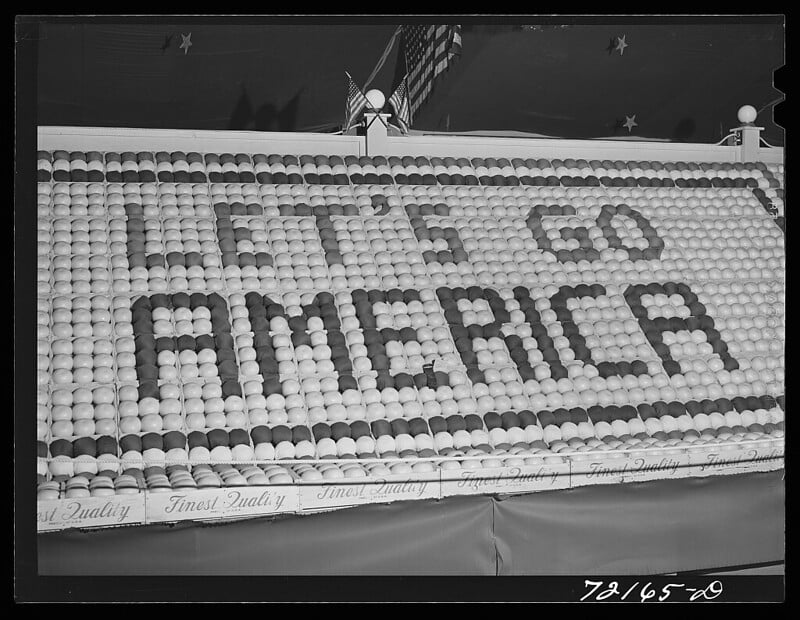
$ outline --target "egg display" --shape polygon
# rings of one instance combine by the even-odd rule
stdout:
[[[378,157],[171,152],[82,153],[58,150],[38,152],[37,233],[37,386],[38,496],[43,499],[321,481],[523,463],[529,458],[614,450],[684,448],[784,437],[785,259],[783,166],[763,164],[438,157]]]

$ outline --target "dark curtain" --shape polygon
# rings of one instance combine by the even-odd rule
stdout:
[[[765,24],[690,25],[660,24],[652,25],[501,26],[464,26],[462,36],[463,54],[436,86],[432,97],[414,118],[413,130],[464,131],[519,131],[568,138],[591,138],[628,135],[688,142],[717,142],[737,123],[736,112],[743,103],[765,108],[758,120],[771,144],[783,144],[783,131],[771,121],[772,105],[781,94],[772,87],[773,72],[784,63],[784,27]],[[42,24],[39,49],[38,124],[196,129],[249,129],[269,131],[331,131],[342,125],[346,91],[344,73],[347,69],[360,86],[367,79],[395,29],[395,25],[283,25],[138,24],[131,20],[114,24]],[[397,44],[371,86],[390,95],[397,67]],[[613,49],[615,37],[625,35],[628,46],[621,55]],[[634,114],[638,125],[630,135],[621,123]],[[191,45],[186,53],[180,46],[184,36],[191,34]]]
[[[510,497],[471,496],[367,506],[313,515],[257,519],[214,525],[186,523],[110,529],[91,532],[66,531],[38,535],[39,574],[46,575],[476,575],[645,574],[688,571],[784,560],[784,471],[588,487]]]

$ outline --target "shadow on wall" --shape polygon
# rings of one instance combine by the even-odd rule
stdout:
[[[253,106],[246,88],[243,84],[240,95],[228,122],[228,130],[282,131],[291,131],[297,128],[297,114],[300,97],[305,87],[302,87],[284,106],[279,109],[272,103],[261,104],[256,110]]]
[[[696,122],[691,118],[684,118],[674,128],[672,137],[672,141],[677,142],[690,142],[692,137],[695,133],[696,129]]]

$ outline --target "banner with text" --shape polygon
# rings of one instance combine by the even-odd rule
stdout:
[[[148,523],[190,520],[228,519],[294,512],[298,511],[298,492],[295,486],[271,486],[269,487],[244,487],[221,490],[204,490],[200,491],[148,494],[146,505],[146,518]]]
[[[37,504],[37,531],[49,531],[73,528],[77,529],[140,524],[145,522],[145,511],[144,500],[141,495],[121,495],[108,498],[88,498],[40,501]]]

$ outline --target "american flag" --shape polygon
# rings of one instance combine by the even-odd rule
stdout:
[[[409,104],[407,86],[407,76],[405,76],[389,99],[389,103],[394,112],[396,121],[403,133],[407,133],[411,123],[410,109]]]
[[[344,132],[348,131],[353,124],[355,120],[364,108],[368,106],[368,102],[365,96],[359,87],[354,82],[350,74],[346,72],[348,83],[348,92],[345,113],[345,119]]]
[[[410,114],[412,118],[429,97],[440,74],[449,68],[450,64],[461,54],[461,25],[423,25],[421,26],[404,26],[402,34],[402,49],[401,60],[405,61]]]

